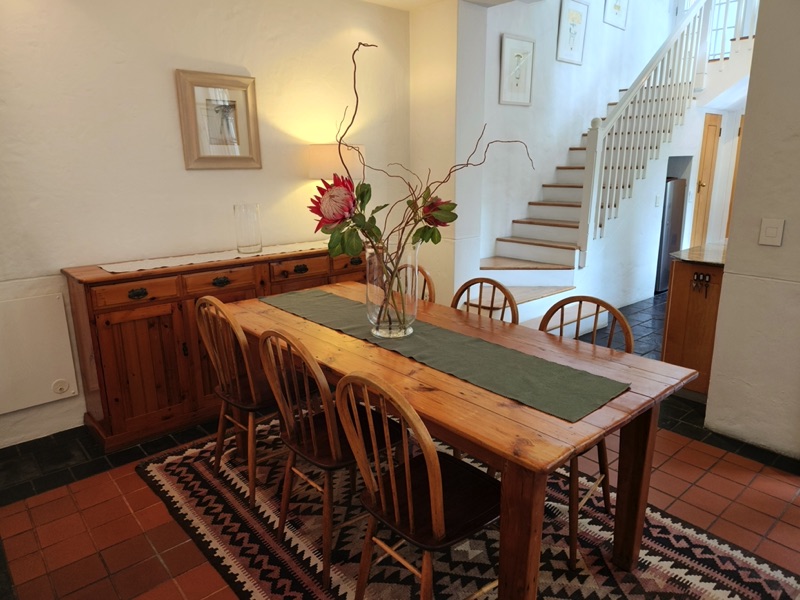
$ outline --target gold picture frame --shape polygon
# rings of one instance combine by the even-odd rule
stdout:
[[[179,69],[175,71],[185,165],[186,170],[201,169],[261,169],[261,161],[256,102],[255,79],[251,77],[217,74]]]

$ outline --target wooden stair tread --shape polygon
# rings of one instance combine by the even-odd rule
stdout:
[[[532,206],[555,207],[579,208],[583,205],[579,202],[561,201],[555,200],[549,200],[545,201],[530,201],[528,204]]]
[[[574,270],[572,266],[567,266],[559,264],[539,262],[500,256],[495,256],[482,259],[480,260],[480,270]]]
[[[542,184],[542,188],[561,188],[578,189],[582,189],[584,186],[581,184],[558,184],[552,183],[550,184]]]
[[[545,226],[577,229],[580,226],[578,221],[559,220],[551,219],[532,218],[528,217],[529,218],[514,219],[512,223]]]
[[[510,286],[506,288],[512,293],[518,305],[561,293],[575,289],[575,286]]]
[[[556,170],[585,170],[585,166],[558,166],[557,165]]]
[[[524,244],[528,245],[541,246],[569,250],[578,250],[578,245],[574,243],[562,242],[558,242],[547,240],[541,240],[530,238],[511,236],[497,238],[497,241]]]

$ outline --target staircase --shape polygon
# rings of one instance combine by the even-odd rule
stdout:
[[[529,202],[527,216],[512,221],[510,236],[495,239],[495,256],[483,259],[480,268],[484,275],[497,279],[509,287],[517,300],[523,322],[543,313],[558,297],[572,293],[583,293],[574,286],[575,270],[586,266],[588,249],[592,240],[603,237],[606,221],[618,217],[622,200],[632,196],[636,180],[646,177],[648,161],[658,158],[662,143],[671,140],[674,128],[680,125],[693,97],[696,64],[703,31],[704,9],[710,9],[709,3],[697,2],[628,90],[622,90],[619,102],[610,103],[607,117],[593,119],[591,128],[582,135],[580,145],[569,148],[567,165],[556,167],[555,182],[542,185],[542,200]],[[548,297],[545,303],[535,302]],[[533,319],[531,326],[539,324]]]

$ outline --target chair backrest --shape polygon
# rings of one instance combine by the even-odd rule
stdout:
[[[286,332],[275,330],[267,330],[259,337],[259,353],[262,365],[281,414],[281,423],[287,438],[316,456],[326,455],[336,460],[342,459],[338,421],[329,384],[317,361],[300,341]],[[325,420],[327,434],[324,439],[319,439],[319,430],[315,423],[320,418]]]
[[[634,349],[634,342],[632,330],[624,315],[615,307],[604,300],[591,296],[573,296],[557,301],[545,314],[540,321],[539,330],[564,337],[571,328],[574,332],[573,339],[581,338],[582,321],[585,330],[587,324],[591,324],[591,344],[597,344],[601,313],[606,312],[608,317],[606,347],[612,347],[616,334],[620,333],[624,339],[625,352],[632,353]],[[590,332],[586,329],[584,335]]]
[[[417,270],[418,274],[417,283],[417,297],[420,299],[431,302],[435,302],[435,287],[432,279],[429,273],[422,267],[418,265]],[[405,264],[398,267],[398,272],[400,272],[411,268],[410,264]]]
[[[430,527],[434,537],[441,539],[445,534],[445,527],[441,472],[436,448],[429,432],[417,413],[398,390],[366,373],[356,372],[341,378],[336,389],[336,404],[343,428],[354,454],[368,493],[374,506],[380,506],[383,518],[398,529],[413,532],[419,527]],[[415,514],[414,496],[430,498],[430,522],[419,523]],[[413,470],[423,468],[428,472],[417,476],[426,476],[428,490],[412,489],[411,481],[415,481]],[[363,427],[359,414],[365,410],[373,410],[378,416],[378,426]],[[377,452],[384,440],[388,449],[395,445],[395,451]],[[425,460],[411,460],[416,447]],[[373,419],[365,421],[372,425],[377,420]]]
[[[490,278],[479,277],[468,280],[454,294],[451,307],[494,317],[499,310],[499,319],[508,321],[515,324],[519,324],[519,315],[517,303],[509,290],[499,282]]]
[[[222,399],[243,409],[251,409],[260,405],[264,399],[258,396],[251,369],[249,347],[246,336],[240,325],[221,301],[211,296],[205,296],[196,300],[196,320],[199,332],[219,382],[214,392]]]

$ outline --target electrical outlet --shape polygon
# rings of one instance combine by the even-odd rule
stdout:
[[[774,246],[782,246],[782,238],[785,220],[781,219],[762,218],[758,243],[759,245]]]

